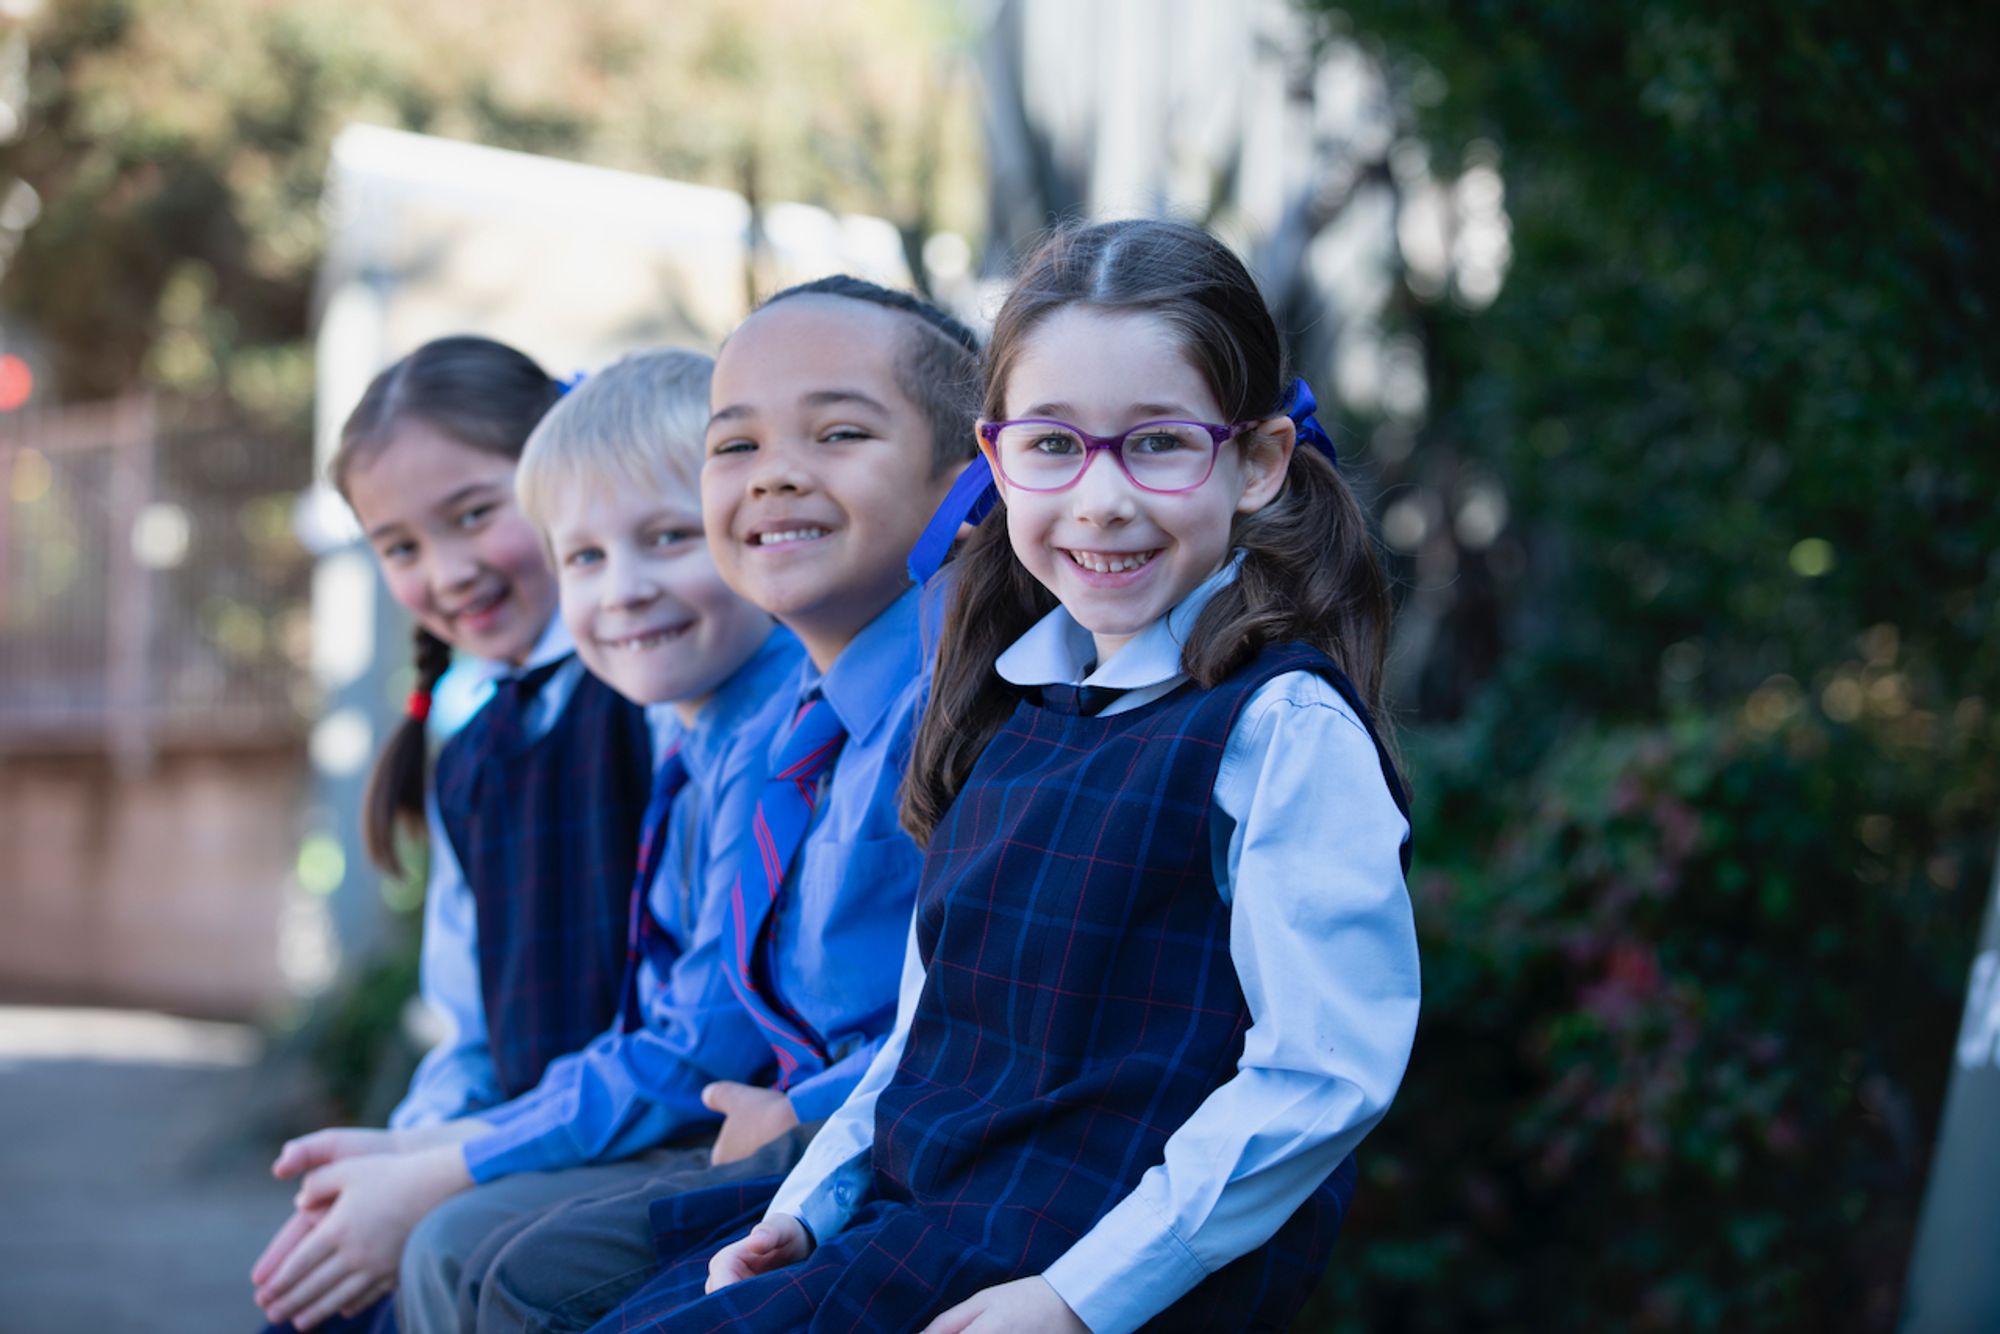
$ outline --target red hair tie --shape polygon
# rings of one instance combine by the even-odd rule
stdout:
[[[410,719],[420,722],[426,721],[430,713],[432,698],[430,691],[418,690],[411,692],[406,702],[406,714]]]

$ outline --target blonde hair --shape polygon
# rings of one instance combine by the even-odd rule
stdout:
[[[522,511],[546,537],[558,500],[579,488],[630,487],[653,491],[677,487],[697,496],[709,410],[709,385],[714,363],[712,357],[686,349],[657,349],[632,354],[583,380],[545,415],[528,440],[517,467],[514,485]]]

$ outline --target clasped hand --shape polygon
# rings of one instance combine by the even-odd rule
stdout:
[[[943,1313],[925,1327],[923,1334],[1089,1334],[1088,1329],[1043,1277],[1033,1276],[984,1289]],[[711,1258],[705,1291],[711,1293],[746,1279],[769,1273],[806,1259],[814,1249],[810,1236],[798,1218],[775,1213],[756,1225],[747,1236],[721,1249]]]
[[[344,1128],[324,1130],[286,1143],[272,1168],[279,1179],[303,1177],[292,1214],[260,1255],[251,1272],[257,1303],[269,1320],[308,1329],[338,1313],[351,1316],[393,1288],[404,1242],[418,1221],[439,1202],[471,1184],[458,1143],[485,1129],[478,1122],[456,1122],[417,1133]]]

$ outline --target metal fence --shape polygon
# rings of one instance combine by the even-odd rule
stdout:
[[[56,408],[0,420],[0,749],[106,748],[141,765],[160,744],[262,739],[299,731],[306,711],[310,561],[292,533],[292,502],[310,478],[310,454],[305,442],[275,443],[237,424],[170,416],[148,395],[103,404]]]

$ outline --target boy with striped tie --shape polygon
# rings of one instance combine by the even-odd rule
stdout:
[[[741,326],[718,355],[702,479],[703,516],[715,565],[728,585],[797,636],[808,659],[754,729],[770,739],[758,792],[717,890],[726,895],[722,947],[732,988],[775,1063],[764,1079],[711,1085],[704,1098],[726,1116],[713,1148],[714,1171],[697,1154],[628,1187],[600,1192],[491,1233],[455,1273],[456,1322],[419,1323],[415,1264],[404,1265],[405,1330],[585,1330],[656,1271],[649,1207],[656,1198],[735,1180],[747,1191],[766,1191],[797,1161],[813,1132],[859,1081],[890,1029],[922,855],[898,824],[897,796],[929,674],[918,636],[918,593],[904,571],[912,546],[972,452],[977,342],[961,324],[909,296],[845,277],[782,291]]]

